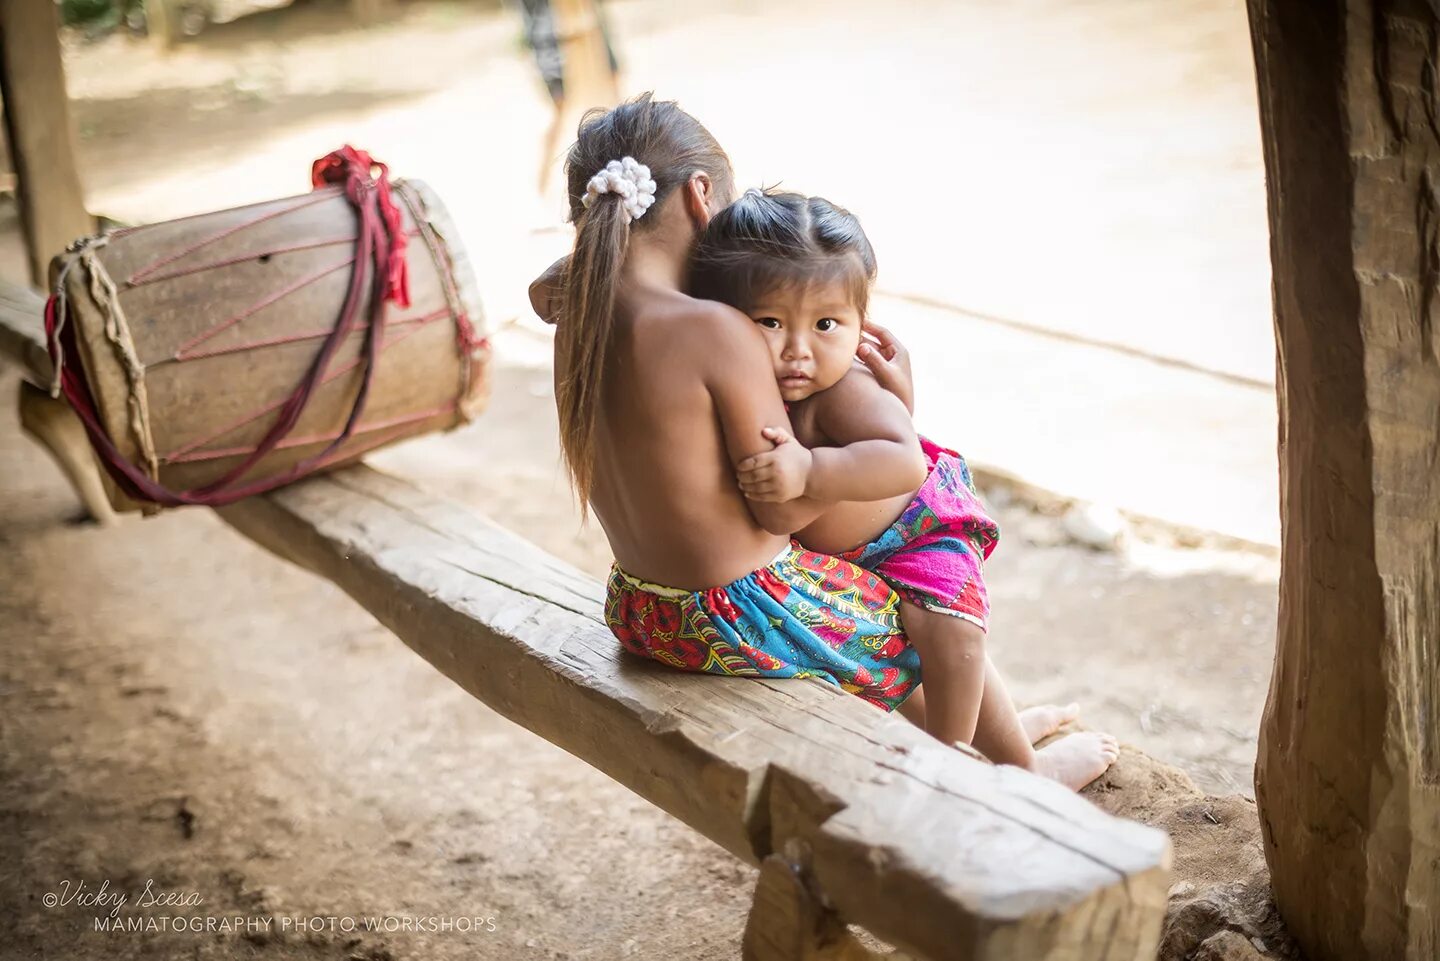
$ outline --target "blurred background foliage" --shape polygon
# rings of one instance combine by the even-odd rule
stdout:
[[[146,35],[149,31],[151,21],[159,16],[147,17],[147,13],[166,0],[55,0],[60,8],[63,25],[77,29],[89,39],[96,39],[118,29],[126,29],[137,35]],[[213,12],[211,0],[167,0],[178,31],[189,36],[197,35],[211,17]]]
[[[67,25],[99,30],[113,29],[125,21],[128,15],[138,12],[143,19],[144,0],[59,0],[63,22]]]

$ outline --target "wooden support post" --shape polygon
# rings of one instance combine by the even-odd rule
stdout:
[[[182,23],[183,12],[180,8],[178,0],[146,0],[145,5],[147,34],[161,50],[169,50],[179,45],[184,39]]]
[[[823,904],[806,875],[807,869],[799,844],[789,844],[787,854],[773,853],[762,860],[753,903],[744,931],[742,945],[742,961],[878,961],[882,957],[861,944],[835,912]],[[895,955],[883,955],[893,961]]]
[[[573,137],[584,114],[594,107],[613,107],[620,99],[615,75],[611,72],[609,58],[594,0],[554,0],[552,5],[556,34],[562,58],[564,96],[559,102],[543,148],[540,187],[542,193],[548,190],[549,180],[555,169],[555,161],[566,138]]]
[[[42,318],[44,300],[31,289],[0,282],[0,355],[20,363],[26,380],[21,382],[18,403],[22,429],[49,452],[59,465],[91,517],[101,524],[111,524],[117,516],[106,490],[105,477],[94,457],[82,424],[67,403],[51,397],[47,389],[53,380],[53,367],[45,347]]]
[[[381,22],[396,13],[393,0],[350,0],[350,4],[353,15],[358,22],[364,25],[369,25]]]
[[[94,221],[86,212],[74,154],[74,132],[69,113],[60,48],[58,11],[52,0],[6,0],[0,4],[0,95],[3,99],[7,134],[17,177],[20,212],[30,264],[31,284],[45,286],[48,261],[75,238],[94,232]]]
[[[1278,364],[1283,551],[1276,664],[1260,738],[1256,788],[1277,904],[1302,947],[1313,961],[1373,959],[1431,961],[1440,954],[1440,298],[1440,125],[1435,82],[1440,72],[1440,18],[1426,0],[1249,0],[1269,192]]]

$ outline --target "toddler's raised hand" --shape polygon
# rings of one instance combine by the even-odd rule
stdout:
[[[786,502],[804,495],[812,460],[811,452],[783,429],[766,427],[762,432],[764,437],[776,445],[772,450],[747,457],[737,466],[737,478],[743,494],[749,499],[764,502]]]
[[[899,398],[910,412],[914,413],[913,390],[913,380],[909,353],[905,346],[886,328],[867,319],[862,324],[862,332],[869,337],[862,340],[858,350],[858,357],[870,370],[882,387]]]

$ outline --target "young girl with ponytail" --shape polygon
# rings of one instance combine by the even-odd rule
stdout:
[[[918,657],[902,633],[896,595],[883,580],[847,561],[799,548],[788,536],[819,512],[815,503],[750,503],[735,485],[736,464],[773,446],[761,436],[764,428],[790,429],[761,331],[741,311],[682,293],[691,251],[702,228],[735,196],[729,160],[705,128],[674,104],[645,95],[584,121],[566,163],[575,245],[561,280],[555,344],[555,386],[563,455],[581,505],[598,519],[616,556],[605,599],[608,624],[626,649],[680,669],[743,677],[816,677],[888,711],[903,703],[918,684]]]

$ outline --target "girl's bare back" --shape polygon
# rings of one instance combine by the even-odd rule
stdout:
[[[635,577],[670,586],[697,590],[725,584],[769,563],[788,543],[788,536],[767,532],[752,514],[736,483],[733,462],[769,447],[760,434],[764,426],[789,426],[752,321],[727,307],[658,288],[627,284],[620,289],[597,430],[591,507],[605,530],[619,566]]]

